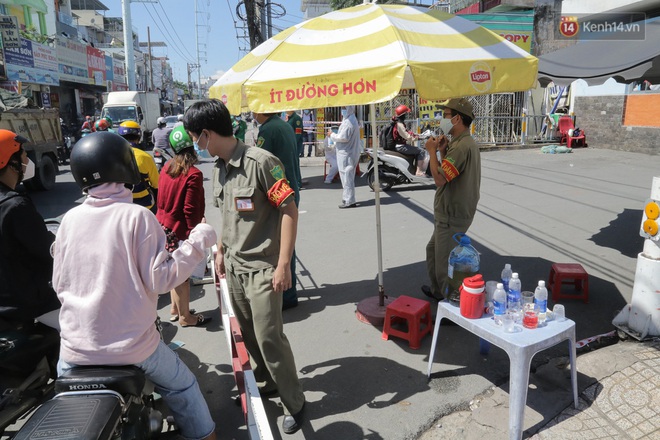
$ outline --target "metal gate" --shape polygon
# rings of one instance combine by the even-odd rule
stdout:
[[[509,144],[522,142],[523,116],[524,101],[525,93],[520,91],[515,93],[506,93],[483,95],[469,98],[474,108],[475,119],[472,126],[474,140],[479,143],[494,144]]]

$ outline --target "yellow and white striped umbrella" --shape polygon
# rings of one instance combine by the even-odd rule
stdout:
[[[494,33],[468,20],[447,13],[410,6],[369,3],[328,13],[299,24],[281,32],[250,52],[219,79],[210,89],[210,96],[223,100],[233,115],[248,109],[259,112],[267,112],[367,104],[391,100],[404,88],[416,88],[421,97],[428,100],[440,100],[455,97],[526,90],[535,86],[538,59]]]

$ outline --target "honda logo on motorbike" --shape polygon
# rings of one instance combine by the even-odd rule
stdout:
[[[74,391],[99,390],[102,389],[107,389],[107,386],[103,384],[77,384],[75,385],[69,385],[69,390]]]

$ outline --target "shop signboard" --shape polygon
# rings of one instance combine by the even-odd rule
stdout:
[[[57,55],[60,77],[60,81],[64,81],[89,84],[89,77],[87,65],[87,57],[86,46],[79,42],[59,37],[57,45]]]
[[[114,80],[113,62],[111,56],[105,55],[105,64],[106,80],[109,82]],[[107,87],[108,91],[113,90],[109,86]]]
[[[125,86],[125,88],[114,89],[116,90],[128,90],[127,82],[125,65],[123,61],[113,58],[113,87],[121,87]]]
[[[20,48],[21,46],[19,30],[17,17],[15,16],[0,15],[0,34],[2,38],[3,48]]]
[[[24,39],[20,39],[21,44],[20,48],[5,48],[5,56],[7,76],[8,80],[55,86],[59,85],[59,74],[57,70],[57,62],[56,51],[51,47]]]
[[[87,63],[89,83],[90,84],[102,86],[106,87],[106,74],[105,55],[103,51],[88,45],[86,48],[87,58]]]

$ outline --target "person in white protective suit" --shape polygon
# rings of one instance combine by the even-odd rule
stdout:
[[[336,134],[329,130],[327,134],[335,144],[339,173],[343,189],[342,202],[339,206],[340,209],[356,207],[357,205],[355,198],[355,175],[362,147],[360,136],[359,124],[355,115],[355,106],[346,106],[341,109],[343,119]]]

